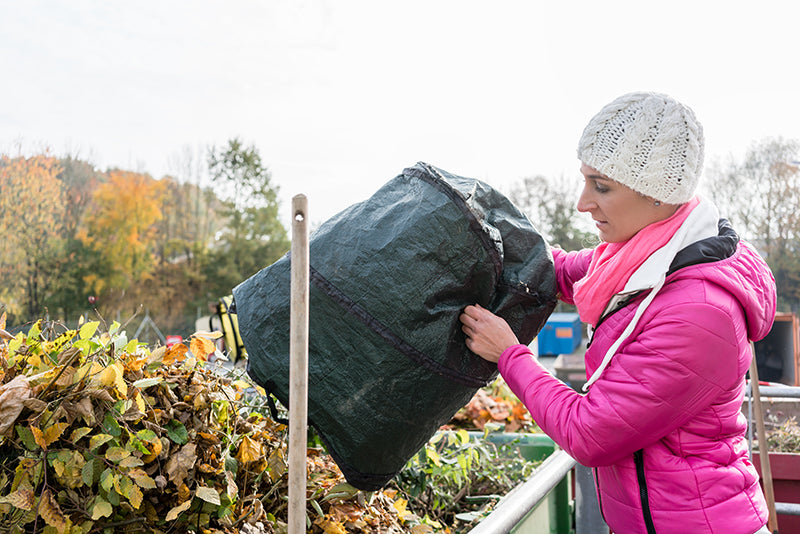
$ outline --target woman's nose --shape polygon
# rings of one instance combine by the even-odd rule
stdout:
[[[594,202],[591,197],[591,193],[588,189],[588,186],[584,186],[578,200],[576,208],[579,212],[587,212],[591,210],[594,206]]]

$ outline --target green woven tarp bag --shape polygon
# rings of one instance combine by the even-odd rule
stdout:
[[[507,198],[481,181],[457,176],[421,162],[389,181],[370,198],[352,206],[321,225],[310,238],[309,365],[308,418],[350,484],[363,490],[375,490],[385,485],[458,410],[469,402],[476,391],[497,377],[497,367],[467,350],[459,316],[466,305],[477,303],[505,318],[522,343],[529,344],[546,322],[556,302],[555,274],[550,249],[533,225]],[[286,406],[289,398],[290,261],[289,254],[235,287],[233,295],[251,377]]]

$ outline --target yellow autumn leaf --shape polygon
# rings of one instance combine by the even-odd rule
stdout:
[[[157,458],[161,453],[163,449],[163,445],[160,439],[157,438],[151,441],[145,441],[148,447],[151,451],[151,453],[142,457],[142,460],[145,464],[151,462]]]
[[[325,534],[347,534],[347,530],[343,522],[337,521],[329,517],[325,517],[315,521],[315,524],[321,528]]]
[[[112,365],[104,368],[97,377],[96,383],[102,386],[109,387],[115,386],[117,372],[115,367]]]
[[[204,337],[194,336],[191,340],[189,349],[198,359],[207,360],[209,355],[214,353],[216,348],[213,341]]]
[[[138,468],[134,468],[128,472],[128,476],[140,487],[144,489],[156,489],[156,485],[154,480],[142,469]]]
[[[122,447],[109,447],[105,454],[105,458],[112,462],[117,463],[131,455],[131,452]]]
[[[82,479],[82,470],[86,462],[82,452],[76,451],[62,450],[56,454],[52,461],[56,480],[63,486],[73,489],[81,486],[85,483]]]
[[[240,442],[238,451],[235,458],[245,465],[260,460],[263,456],[263,448],[261,444],[248,436],[244,436]]]
[[[219,493],[213,488],[202,486],[198,486],[195,493],[198,498],[206,502],[219,506],[221,502],[220,499]]]
[[[111,387],[115,389],[121,399],[127,398],[127,385],[123,379],[124,373],[124,369],[123,365],[120,361],[116,361],[101,371],[97,378],[96,384],[105,387]]]
[[[43,434],[45,445],[48,446],[60,438],[63,433],[69,426],[69,424],[64,422],[59,422],[61,423],[56,423],[45,429]]]
[[[397,499],[393,504],[393,506],[396,510],[401,521],[404,521],[405,517],[412,514],[407,509],[408,500],[402,499]]]
[[[173,508],[168,512],[166,517],[166,521],[172,521],[176,519],[182,512],[186,510],[191,506],[192,501],[191,499],[184,502],[184,503]]]
[[[140,488],[136,485],[130,477],[124,475],[120,475],[115,480],[114,486],[118,493],[128,499],[132,506],[137,509],[140,507],[143,499],[143,494]]]
[[[92,520],[96,520],[95,521],[104,517],[110,517],[113,512],[113,509],[110,503],[109,503],[98,496],[92,509]]]
[[[101,365],[94,361],[85,364],[78,368],[78,369],[73,376],[73,384],[77,383],[88,378],[93,385],[97,385],[98,376],[104,369]]]
[[[135,485],[133,485],[126,496],[133,507],[138,510],[142,504],[143,498],[143,493],[139,487]]]
[[[139,392],[137,392],[134,398],[134,400],[140,412],[144,413],[143,414],[147,412],[147,407],[144,400]]]
[[[238,379],[240,380],[236,380],[231,384],[235,387],[241,390],[245,390],[251,387],[250,383],[244,380]]]
[[[45,451],[47,447],[43,433],[38,427],[30,426],[30,429],[33,435],[35,443]]]
[[[131,372],[137,372],[141,370],[144,366],[148,364],[148,360],[149,356],[145,355],[138,358],[134,357],[125,360],[124,365],[125,369]]]
[[[135,456],[128,456],[119,462],[118,466],[123,469],[128,469],[137,467],[141,466],[145,464],[141,459]]]
[[[70,436],[69,441],[73,443],[77,442],[79,440],[86,435],[91,433],[93,429],[89,427],[79,427],[74,429]]]
[[[89,449],[93,450],[99,447],[105,443],[114,439],[112,435],[106,434],[98,434],[90,437],[90,442]]]
[[[19,463],[15,470],[15,474],[11,489],[13,491],[24,488],[33,491],[34,486],[38,484],[37,475],[34,469],[38,461],[37,459],[31,458],[20,458]]]
[[[86,323],[82,325],[80,329],[79,334],[80,339],[88,339],[92,337],[95,333],[99,325],[99,321],[92,321]]]
[[[77,331],[75,330],[67,330],[62,334],[55,339],[55,340],[43,343],[43,348],[45,352],[49,354],[55,352],[60,352],[63,347],[76,335]]]
[[[179,343],[173,345],[167,349],[162,359],[162,363],[165,365],[170,365],[177,362],[181,362],[185,359],[189,349],[183,343]]]
[[[288,464],[285,455],[284,449],[277,447],[271,452],[268,459],[269,473],[270,478],[274,483],[285,473],[288,468]]]

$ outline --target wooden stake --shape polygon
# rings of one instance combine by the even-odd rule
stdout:
[[[308,331],[309,299],[309,280],[310,270],[308,236],[307,198],[303,195],[296,195],[292,200],[291,286],[290,321],[290,349],[289,434],[289,456],[288,479],[289,485],[288,534],[302,534],[306,533],[307,443]]]
[[[769,516],[768,521],[768,529],[774,534],[778,534],[778,526],[775,505],[774,489],[769,460],[769,448],[765,430],[760,394],[757,364],[754,345],[751,341],[751,346],[752,358],[750,368],[750,376],[751,394],[755,413],[756,425],[759,447],[760,464],[765,495],[767,502]]]

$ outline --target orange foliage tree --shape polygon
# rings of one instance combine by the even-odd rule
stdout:
[[[87,211],[80,237],[85,244],[100,255],[99,265],[95,273],[88,275],[85,281],[94,292],[105,297],[101,302],[105,302],[107,311],[109,307],[118,310],[125,304],[125,295],[133,289],[132,298],[150,277],[155,265],[154,253],[156,234],[156,224],[162,219],[161,200],[165,185],[148,175],[119,170],[108,171],[108,180],[94,191],[92,209]]]
[[[57,176],[60,170],[57,159],[45,153],[27,158],[22,156],[10,157],[6,155],[0,156],[0,256],[0,304],[4,304],[10,314],[23,314],[30,318],[43,313],[45,300],[56,275],[54,266],[64,244],[61,233],[65,206],[61,183]]]

